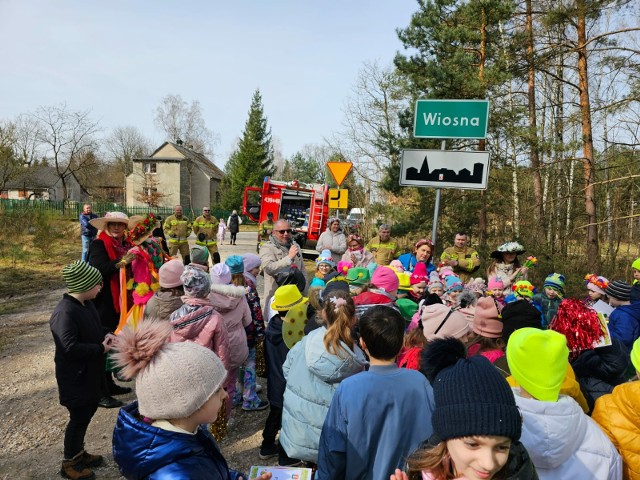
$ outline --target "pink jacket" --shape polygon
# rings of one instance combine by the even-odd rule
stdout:
[[[206,299],[195,299],[183,296],[184,305],[171,314],[170,323],[174,329],[170,337],[169,342],[179,342],[190,341],[210,349],[219,356],[228,370],[229,368],[229,347],[227,330],[225,327],[223,318],[214,310],[212,305],[208,303]]]
[[[244,328],[252,323],[251,311],[245,297],[245,287],[230,285],[221,285],[211,284],[211,292],[208,298],[214,308],[222,317],[227,330],[227,335],[230,355],[229,356],[229,369],[232,370],[241,366],[247,358],[249,353],[246,335]]]

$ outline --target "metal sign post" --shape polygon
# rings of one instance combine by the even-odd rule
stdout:
[[[432,230],[432,241],[434,245],[437,245],[437,231],[439,211],[441,194],[441,188],[436,188],[436,194],[434,210],[434,216]],[[441,150],[446,150],[446,140],[442,140],[441,146]]]

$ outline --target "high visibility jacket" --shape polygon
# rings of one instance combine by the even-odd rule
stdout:
[[[375,261],[378,265],[387,265],[399,255],[399,245],[392,239],[386,242],[381,242],[380,237],[375,235],[369,242],[365,248],[374,255]]]
[[[198,216],[193,223],[193,231],[197,238],[201,232],[205,234],[205,240],[203,241],[196,239],[196,244],[205,246],[215,244],[217,243],[216,239],[216,235],[218,230],[219,221],[215,217],[211,216],[208,220],[203,216]]]
[[[262,222],[261,222],[259,226],[259,230],[260,240],[263,241],[268,241],[271,234],[273,230],[274,222],[272,221],[266,220]]]
[[[188,218],[183,216],[179,219],[174,215],[167,217],[164,224],[164,229],[167,240],[171,243],[186,243],[188,238],[192,231],[192,225]]]
[[[455,246],[453,246],[445,249],[442,253],[440,258],[442,262],[456,261],[459,263],[452,270],[460,277],[463,282],[467,282],[471,277],[470,273],[475,271],[480,266],[480,259],[476,250],[471,247],[465,247],[461,249]]]

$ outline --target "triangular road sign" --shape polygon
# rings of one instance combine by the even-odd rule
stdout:
[[[341,186],[345,179],[347,175],[350,171],[353,165],[352,162],[327,162],[327,165],[332,175],[338,186]]]

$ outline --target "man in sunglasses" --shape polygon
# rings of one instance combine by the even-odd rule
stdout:
[[[261,266],[264,273],[264,294],[263,298],[267,305],[278,286],[274,277],[277,272],[294,268],[298,268],[305,275],[304,264],[300,246],[293,239],[291,225],[287,220],[279,219],[274,223],[272,232],[268,241],[261,246],[260,251]]]

